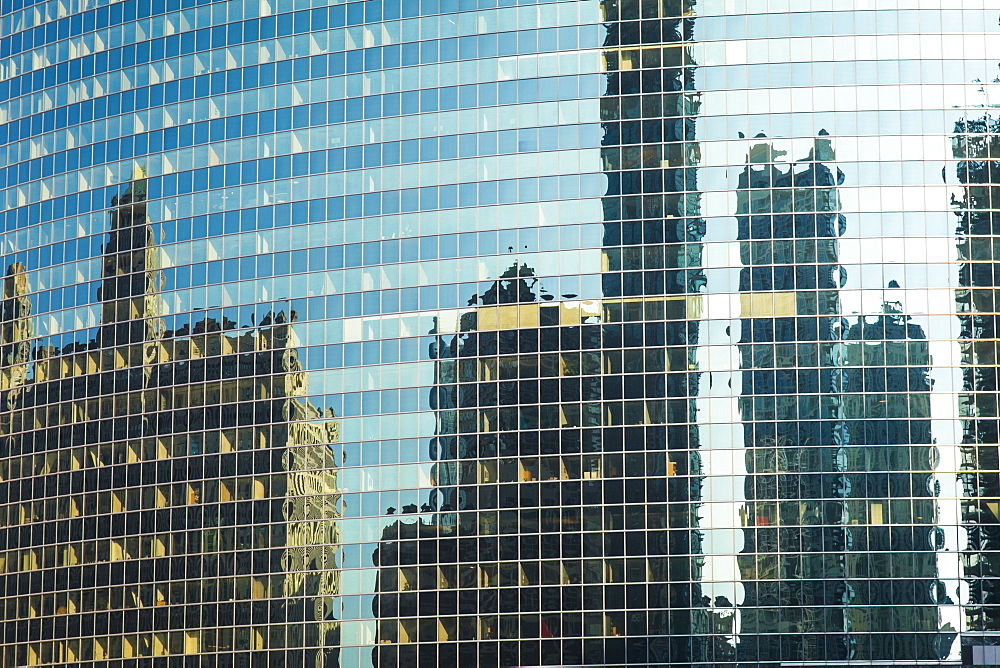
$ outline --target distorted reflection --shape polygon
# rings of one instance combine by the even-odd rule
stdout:
[[[743,379],[740,406],[744,423],[747,465],[744,546],[738,561],[746,594],[742,607],[738,657],[745,662],[847,660],[854,656],[846,607],[855,596],[846,583],[845,552],[848,547],[845,500],[850,488],[845,474],[847,437],[844,410],[843,332],[839,294],[845,278],[838,262],[838,239],[846,230],[837,189],[844,177],[834,164],[832,144],[823,131],[807,159],[788,165],[766,139],[751,147],[739,184],[737,214],[741,261],[741,364]]]
[[[741,605],[740,660],[749,663],[775,661],[938,661],[948,656],[957,630],[941,621],[939,605],[953,602],[938,577],[937,551],[943,547],[933,471],[939,463],[930,428],[930,351],[923,328],[911,322],[899,302],[886,301],[875,318],[858,317],[853,324],[843,317],[840,292],[848,280],[839,258],[839,239],[847,230],[837,187],[845,183],[826,132],[821,131],[805,161],[790,163],[764,136],[751,148],[738,190],[738,216],[741,257],[741,365],[743,372],[741,407],[747,444],[743,550],[738,560],[746,595]]]
[[[32,338],[31,307],[23,265],[12,265],[5,280],[2,319],[3,458],[0,473],[12,513],[2,532],[7,550],[0,564],[0,589],[32,593],[22,600],[27,612],[8,606],[5,638],[32,639],[31,644],[7,644],[1,652],[4,665],[29,665],[227,651],[238,665],[327,665],[336,658],[339,630],[330,605],[337,592],[338,491],[330,446],[338,440],[338,422],[306,399],[306,374],[296,352],[295,313],[276,308],[253,330],[236,331],[234,322],[207,318],[172,332],[165,329],[161,296],[163,282],[154,232],[146,214],[146,178],[137,178],[112,204],[111,227],[104,250],[100,300],[103,318],[92,339],[58,348]],[[58,615],[59,624],[40,624],[43,615]]]
[[[965,612],[969,630],[976,632],[1000,632],[1000,478],[996,475],[1000,465],[1000,426],[998,408],[998,384],[997,295],[998,277],[995,270],[995,236],[998,230],[998,214],[994,203],[1000,200],[1000,173],[995,158],[1000,155],[1000,121],[987,117],[958,121],[953,138],[953,154],[957,161],[957,176],[964,190],[962,200],[953,202],[958,218],[959,289],[955,292],[961,331],[963,393],[959,398],[959,407],[964,427],[960,478],[963,488],[963,520],[966,525],[968,541],[963,557],[965,576],[969,591]],[[962,638],[970,650],[981,650],[980,645],[996,645],[991,636]]]
[[[436,383],[431,403],[437,414],[437,432],[430,455],[437,462],[427,518],[400,519],[387,527],[372,560],[380,571],[373,610],[379,621],[375,665],[557,665],[698,662],[731,658],[732,646],[714,642],[712,630],[731,636],[732,616],[714,619],[700,585],[703,556],[698,525],[702,475],[694,403],[700,379],[695,357],[704,277],[700,269],[702,234],[696,170],[700,155],[692,116],[699,106],[694,84],[695,64],[687,45],[693,28],[694,1],[624,3],[602,2],[607,32],[603,51],[607,88],[601,102],[603,167],[609,184],[604,199],[603,300],[555,302],[535,277],[535,269],[517,260],[462,312],[457,334],[439,333],[431,355],[436,361]]]
[[[940,459],[932,438],[931,417],[930,349],[923,328],[912,322],[899,301],[886,301],[881,315],[871,318],[860,317],[848,330],[846,347],[847,383],[843,402],[850,443],[845,455],[850,484],[846,508],[851,539],[846,562],[848,585],[854,596],[848,613],[857,661],[934,661],[946,658],[957,634],[956,629],[941,622],[939,605],[953,603],[938,576],[937,551],[944,546],[937,504],[938,491],[933,475]],[[888,287],[899,288],[893,280]]]

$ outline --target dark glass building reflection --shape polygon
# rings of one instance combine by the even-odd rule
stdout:
[[[854,595],[846,580],[845,554],[848,547],[845,498],[848,492],[846,451],[847,437],[843,400],[845,385],[843,332],[839,293],[846,277],[838,259],[838,239],[846,230],[846,218],[841,214],[838,189],[845,177],[836,167],[830,139],[822,131],[805,161],[788,164],[765,138],[751,148],[737,191],[740,253],[744,267],[740,273],[742,394],[739,402],[744,422],[747,467],[744,547],[738,560],[745,590],[738,658],[745,664],[797,661],[847,660],[854,656],[847,609]]]
[[[643,565],[635,559],[648,555],[649,586],[647,600],[634,587],[627,594],[629,608],[648,608],[648,612],[628,612],[629,662],[697,663],[711,660],[714,646],[709,634],[708,601],[701,588],[703,553],[699,519],[703,473],[695,403],[700,381],[696,352],[699,341],[700,293],[705,284],[701,241],[705,231],[697,173],[701,155],[694,122],[701,109],[696,83],[697,61],[691,47],[697,1],[673,0],[666,2],[604,2],[604,17],[609,26],[604,45],[607,85],[601,104],[603,135],[601,153],[608,182],[604,210],[603,289],[605,376],[602,381],[605,420],[601,448],[608,453],[624,452],[625,505],[620,508],[628,529],[646,529],[646,545],[634,534],[626,534],[625,557],[638,572],[628,576],[634,582]],[[646,648],[640,635],[654,636]]]
[[[606,93],[600,104],[604,133],[601,152],[609,186],[603,201],[604,222],[602,296],[588,301],[548,294],[533,268],[517,260],[460,315],[458,333],[439,336],[432,350],[438,384],[430,401],[439,418],[431,447],[436,487],[429,501],[433,520],[400,520],[387,528],[373,561],[380,567],[373,610],[378,618],[376,665],[435,665],[456,660],[462,665],[590,665],[707,662],[712,652],[707,601],[700,588],[702,552],[698,518],[702,474],[694,404],[699,382],[695,352],[703,275],[699,268],[704,221],[699,216],[696,170],[699,154],[692,115],[697,113],[693,60],[684,43],[691,33],[690,3],[605,3],[602,10],[609,24],[603,55],[608,69]],[[440,565],[455,558],[458,567]]]
[[[963,190],[961,200],[953,200],[959,220],[957,230],[960,265],[956,298],[959,321],[963,384],[959,405],[964,427],[961,449],[962,517],[967,533],[967,545],[963,553],[964,571],[970,593],[965,615],[970,633],[963,641],[963,659],[970,662],[998,656],[996,638],[990,633],[1000,630],[1000,482],[995,472],[1000,468],[1000,430],[998,426],[998,396],[996,278],[992,251],[998,216],[992,204],[1000,178],[994,157],[1000,154],[1000,125],[988,116],[956,122],[952,153],[957,160],[957,175]]]
[[[848,615],[858,661],[939,661],[948,656],[956,631],[950,624],[942,625],[938,603],[955,603],[938,577],[937,551],[944,547],[944,536],[940,526],[936,499],[941,485],[931,477],[939,458],[932,434],[930,402],[932,386],[929,374],[932,361],[924,329],[911,321],[898,300],[883,303],[883,314],[873,318],[859,318],[848,330],[846,349],[847,379],[844,409],[851,441],[846,453],[850,488],[846,506],[852,540],[847,558],[847,577],[853,600]],[[900,287],[892,280],[890,288]]]
[[[457,659],[461,665],[603,665],[629,662],[628,656],[666,656],[674,645],[707,651],[705,638],[669,637],[662,632],[672,615],[707,632],[707,616],[670,594],[679,587],[688,596],[693,583],[673,581],[671,564],[691,564],[693,556],[670,553],[669,486],[679,469],[662,453],[643,452],[638,445],[663,442],[663,399],[655,414],[643,403],[633,425],[614,421],[621,404],[604,401],[604,383],[617,381],[627,351],[609,351],[601,345],[620,331],[622,319],[621,302],[553,301],[540,289],[531,267],[515,263],[460,319],[460,332],[436,337],[437,386],[432,403],[438,410],[438,436],[433,440],[435,489],[425,510],[434,510],[431,521],[401,519],[387,528],[373,560],[380,568],[374,610],[379,619],[379,645],[373,657],[378,665],[433,665]],[[647,352],[645,364],[657,363]]]

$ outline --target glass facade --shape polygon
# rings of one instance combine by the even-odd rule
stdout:
[[[0,4],[0,664],[7,666],[661,666],[1000,665],[1000,395],[997,345],[1000,170],[999,0],[179,0],[8,0]]]

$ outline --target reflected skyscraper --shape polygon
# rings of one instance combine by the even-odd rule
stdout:
[[[993,632],[1000,631],[1000,480],[996,473],[1000,468],[1000,429],[998,425],[998,381],[997,278],[993,261],[994,238],[998,230],[998,214],[992,203],[999,194],[1000,175],[995,160],[1000,154],[1000,125],[987,115],[983,118],[959,121],[953,139],[953,154],[957,161],[957,177],[963,188],[962,199],[954,202],[958,216],[958,254],[961,262],[956,300],[961,330],[963,385],[959,406],[964,425],[961,454],[962,509],[968,540],[963,556],[969,599],[965,612],[969,631],[981,632],[963,641],[963,657],[968,660],[983,659],[983,645],[993,658],[999,657]]]
[[[438,385],[431,403],[438,411],[438,434],[433,441],[435,489],[427,506],[427,518],[402,519],[386,528],[373,561],[380,568],[375,605],[380,643],[373,656],[377,665],[435,665],[456,659],[462,665],[603,665],[628,662],[630,656],[661,661],[672,652],[707,652],[707,639],[664,634],[671,619],[703,633],[708,630],[707,615],[693,608],[688,597],[695,584],[672,573],[698,557],[670,552],[671,535],[688,535],[670,523],[670,483],[679,476],[679,465],[663,453],[641,451],[664,440],[664,398],[623,409],[618,392],[605,402],[607,383],[619,382],[623,370],[657,363],[656,357],[606,349],[624,321],[622,301],[554,301],[542,291],[532,269],[516,262],[457,319],[456,333],[438,332],[434,352]],[[662,309],[671,300],[648,298]],[[622,424],[622,415],[629,415],[635,422]]]
[[[102,317],[93,339],[58,350],[31,340],[29,289],[23,267],[13,265],[5,281],[3,316],[4,375],[2,435],[5,449],[0,471],[7,507],[0,586],[11,594],[4,608],[2,657],[4,665],[105,665],[114,657],[135,659],[191,654],[224,656],[225,665],[325,665],[336,653],[337,623],[332,617],[331,599],[337,592],[337,492],[330,448],[338,439],[338,424],[303,398],[306,377],[294,348],[294,313],[276,310],[251,331],[233,332],[234,323],[207,318],[177,332],[165,331],[160,292],[163,282],[155,234],[146,214],[147,180],[139,178],[114,200],[98,295]]]
[[[932,437],[930,398],[932,386],[929,375],[932,362],[924,330],[903,312],[902,303],[886,301],[881,315],[871,318],[858,318],[848,331],[846,349],[847,379],[844,408],[850,439],[846,460],[850,488],[846,505],[852,539],[847,557],[847,577],[853,598],[848,612],[856,661],[936,661],[946,658],[956,635],[953,628],[943,628],[938,604],[954,602],[938,577],[937,551],[944,547],[944,534],[937,524],[939,520],[937,502],[940,484],[932,475],[940,459]]]
[[[845,280],[839,261],[838,238],[845,233],[846,219],[840,212],[839,188],[845,177],[836,167],[830,139],[822,131],[808,157],[802,162],[782,163],[783,154],[765,139],[751,147],[739,184],[737,210],[742,268],[740,279],[742,313],[740,347],[742,375],[741,411],[744,422],[747,470],[744,545],[739,561],[746,596],[742,604],[738,659],[745,665],[799,661],[846,660],[853,657],[847,609],[853,595],[846,581],[847,538],[845,497],[848,491],[844,407],[844,348],[839,291]]]
[[[602,447],[605,452],[624,451],[626,484],[623,512],[627,525],[647,529],[649,554],[665,556],[650,563],[649,576],[660,595],[634,607],[650,609],[648,613],[628,613],[630,632],[667,633],[644,650],[638,640],[629,661],[694,663],[711,660],[713,645],[701,582],[703,562],[702,534],[699,528],[703,473],[695,402],[701,379],[697,363],[702,287],[702,241],[705,231],[697,173],[701,157],[695,119],[701,108],[696,84],[697,60],[692,47],[696,0],[633,3],[608,0],[602,4],[609,27],[604,44],[607,88],[601,101],[602,153],[609,189],[604,199],[603,306],[606,322],[603,338],[606,376],[603,380],[605,424]],[[642,484],[632,476],[646,476],[645,507],[634,505],[643,501]],[[626,547],[626,556],[642,555],[642,548]]]
[[[699,382],[695,351],[703,276],[700,265],[704,221],[700,218],[696,171],[699,155],[692,116],[698,108],[692,55],[686,47],[692,31],[691,2],[637,5],[609,1],[601,4],[609,26],[604,46],[608,85],[601,103],[603,161],[609,187],[603,201],[602,294],[588,301],[575,294],[547,295],[533,268],[517,260],[457,317],[457,332],[435,331],[436,382],[430,406],[437,410],[437,434],[431,444],[435,487],[428,505],[432,519],[400,520],[387,528],[373,561],[380,569],[374,611],[378,619],[376,665],[434,665],[457,659],[461,665],[591,665],[705,662],[712,655],[707,601],[700,589],[702,551],[698,520],[702,474],[694,402]],[[445,554],[458,560],[458,570],[433,564]],[[451,590],[432,602],[431,589]]]
[[[432,442],[434,490],[426,507],[434,513],[426,520],[401,520],[387,528],[375,559],[380,570],[376,612],[379,617],[379,637],[393,644],[376,649],[377,665],[434,665],[457,658],[461,665],[581,665],[608,654],[624,658],[624,643],[584,640],[584,623],[601,636],[605,625],[615,626],[612,636],[624,637],[624,598],[617,613],[586,599],[583,585],[617,581],[624,594],[624,560],[609,565],[604,558],[602,491],[600,432],[600,311],[597,302],[547,303],[531,268],[516,261],[487,291],[469,301],[476,305],[460,314],[451,333],[440,320],[433,351],[438,384],[430,401],[437,410],[437,435]],[[416,619],[421,599],[435,607],[436,630],[419,630],[430,622]],[[458,568],[441,565],[446,553],[457,559]],[[621,531],[624,527],[622,516],[609,516]],[[434,588],[455,589],[432,599]],[[614,475],[622,475],[619,455]]]

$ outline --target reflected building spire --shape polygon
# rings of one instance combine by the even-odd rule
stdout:
[[[97,341],[102,347],[117,346],[125,347],[162,338],[164,331],[160,293],[164,286],[159,250],[157,246],[154,232],[146,214],[147,182],[144,170],[138,170],[134,179],[123,194],[112,199],[111,224],[107,241],[103,248],[102,281],[97,295],[102,307],[102,319]]]
[[[0,528],[0,541],[11,556],[0,562],[0,590],[31,592],[24,613],[0,618],[0,655],[3,665],[107,665],[108,660],[173,661],[184,655],[226,656],[235,665],[292,665],[320,668],[338,661],[340,627],[333,610],[340,579],[337,559],[340,504],[332,446],[339,438],[339,425],[306,398],[306,372],[298,358],[294,313],[277,308],[253,330],[236,331],[233,321],[207,318],[168,333],[162,320],[160,255],[145,211],[147,181],[143,175],[114,200],[98,295],[102,317],[92,340],[62,347],[36,346],[32,374],[27,373],[31,324],[26,273],[21,265],[12,265],[4,282],[0,335],[3,403],[0,409],[0,436],[5,447],[0,473],[11,522]],[[34,491],[58,481],[42,503]]]
[[[34,332],[28,275],[23,264],[15,263],[8,267],[7,274],[3,280],[3,300],[0,309],[0,376],[0,391],[4,395],[3,408],[14,408],[17,396],[28,375],[31,359],[31,349]]]

